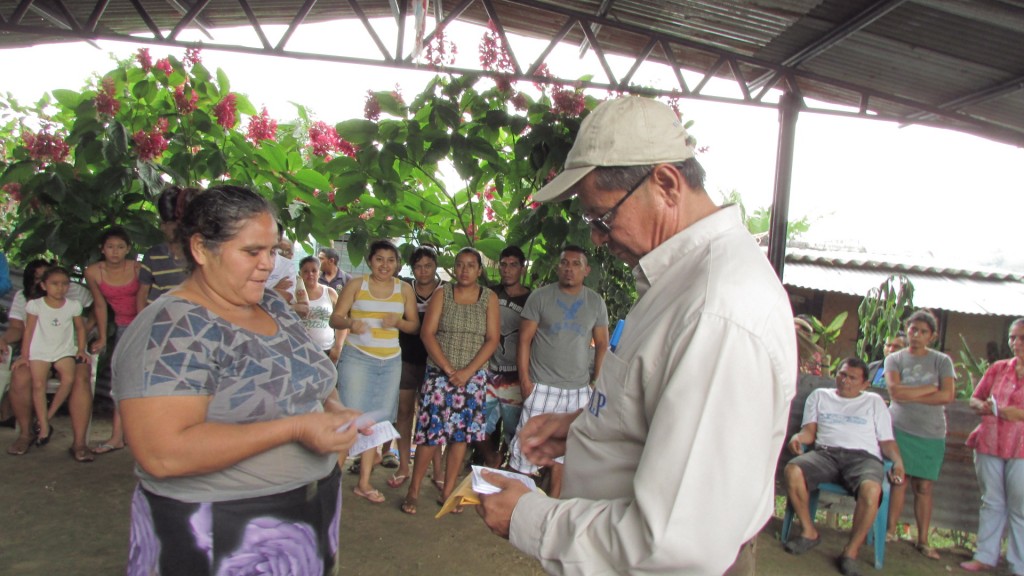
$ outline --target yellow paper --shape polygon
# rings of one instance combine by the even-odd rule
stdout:
[[[445,502],[441,509],[434,517],[439,518],[449,513],[457,506],[474,506],[480,503],[479,496],[472,490],[472,475],[467,475]]]

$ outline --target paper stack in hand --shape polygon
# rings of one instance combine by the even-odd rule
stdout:
[[[465,478],[451,494],[434,518],[439,518],[449,513],[458,506],[466,506],[480,504],[477,494],[494,494],[502,491],[482,478],[482,471],[486,470],[492,473],[501,475],[520,482],[533,491],[541,492],[531,477],[520,473],[473,465],[471,474]]]

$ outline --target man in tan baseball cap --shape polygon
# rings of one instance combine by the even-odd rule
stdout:
[[[774,510],[774,468],[784,440],[790,401],[795,391],[797,359],[791,307],[782,285],[742,223],[737,206],[716,207],[703,188],[704,170],[694,157],[691,139],[670,107],[650,99],[627,97],[602,103],[583,122],[562,173],[534,196],[541,201],[557,201],[577,195],[594,244],[603,245],[634,268],[639,298],[627,316],[617,349],[607,353],[586,409],[568,414],[547,414],[533,418],[518,433],[524,456],[542,467],[565,455],[562,499],[552,499],[501,476],[485,476],[503,491],[483,497],[479,510],[489,528],[538,561],[551,574],[754,574],[753,541]]]

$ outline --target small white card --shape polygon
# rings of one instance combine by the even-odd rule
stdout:
[[[989,401],[991,406],[992,414],[998,418],[999,412],[996,400],[994,396],[990,396]]]
[[[398,432],[390,422],[385,421],[375,424],[370,428],[371,433],[368,435],[359,434],[356,441],[353,445],[349,452],[350,456],[359,455],[365,451],[376,447],[390,440],[399,438],[400,436]]]
[[[536,490],[536,485],[533,479],[526,475],[514,472],[474,465],[472,468],[472,487],[473,491],[479,494],[493,494],[501,492],[501,490],[484,479],[481,472],[485,470],[492,473],[501,475],[508,478],[518,481],[523,484],[531,491]]]

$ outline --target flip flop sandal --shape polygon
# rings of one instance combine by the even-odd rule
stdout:
[[[800,555],[808,551],[821,543],[821,535],[815,539],[809,539],[801,536],[787,542],[784,547],[787,552],[796,555]]]
[[[390,469],[398,468],[400,464],[398,457],[393,453],[388,452],[382,459],[381,465],[386,468],[392,468]]]
[[[83,447],[79,448],[72,447],[67,450],[71,456],[76,462],[83,463],[89,463],[94,461],[95,459],[94,455],[87,449]]]
[[[34,437],[19,436],[7,449],[7,454],[15,456],[20,456],[27,453],[34,443]]]
[[[103,443],[91,449],[91,453],[98,455],[106,454],[112,452],[124,449],[125,445],[119,446],[115,446],[111,444],[107,443]]]
[[[385,502],[386,499],[380,491],[375,489],[365,492],[361,490],[357,487],[353,488],[353,493],[357,496],[365,499],[371,503],[378,504]]]
[[[54,427],[50,424],[48,428],[48,433],[46,437],[36,437],[35,443],[37,447],[42,447],[48,444],[54,432]]]
[[[408,475],[393,475],[386,482],[389,487],[394,488],[398,488],[402,486],[409,477]]]
[[[918,544],[916,548],[920,554],[930,559],[935,560],[939,560],[942,558],[935,549],[929,546]]]
[[[412,497],[407,496],[404,500],[401,506],[401,511],[406,514],[415,515],[417,511],[418,498]]]

